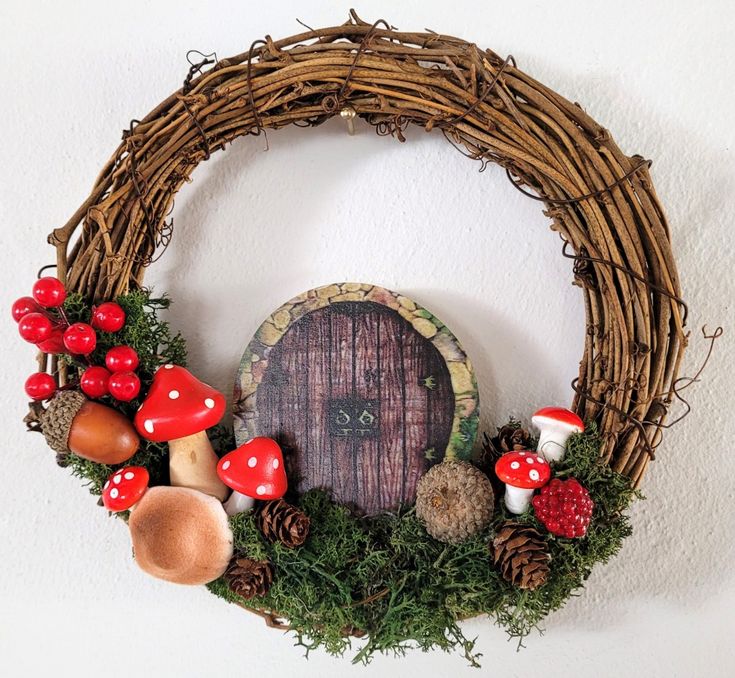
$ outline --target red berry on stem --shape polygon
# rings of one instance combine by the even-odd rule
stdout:
[[[18,322],[26,315],[33,312],[41,312],[42,308],[33,298],[27,296],[17,299],[12,306],[12,315],[14,320]]]
[[[66,350],[63,339],[63,331],[62,327],[54,324],[51,335],[47,340],[37,343],[37,347],[43,352],[49,354],[58,354],[65,353]]]
[[[131,372],[137,369],[139,362],[138,355],[135,350],[127,346],[117,346],[108,351],[105,358],[105,364],[110,371],[115,373],[120,372]]]
[[[118,372],[111,375],[109,379],[108,386],[110,394],[119,401],[126,402],[133,400],[139,394],[141,385],[138,376],[132,372]]]
[[[32,400],[44,400],[49,398],[57,391],[57,385],[55,379],[48,373],[39,372],[31,375],[25,382],[25,392]]]
[[[91,323],[93,327],[102,331],[111,333],[119,331],[124,325],[126,317],[125,313],[121,306],[114,302],[106,302],[101,304],[93,309]]]
[[[94,399],[102,397],[109,393],[108,384],[110,376],[110,372],[102,366],[91,366],[86,369],[82,375],[80,381],[81,390],[89,397]]]
[[[26,341],[36,344],[45,341],[51,337],[53,329],[53,323],[47,316],[39,312],[32,312],[23,316],[18,324],[19,335]]]
[[[97,340],[95,330],[88,324],[79,322],[71,325],[65,331],[63,336],[64,344],[70,353],[80,355],[88,355],[95,349]]]
[[[48,308],[55,308],[61,306],[64,302],[66,298],[66,291],[63,283],[56,278],[48,276],[38,279],[34,284],[32,290],[33,298],[42,306]]]

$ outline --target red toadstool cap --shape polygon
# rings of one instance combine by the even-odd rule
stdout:
[[[131,466],[119,470],[112,474],[104,486],[102,496],[103,504],[109,511],[118,512],[129,509],[139,501],[147,489],[149,478],[149,473],[144,467],[136,466]]]
[[[199,380],[183,367],[167,364],[157,370],[146,399],[135,416],[135,426],[142,437],[153,442],[166,442],[189,436],[205,430],[217,424],[222,418],[225,408],[225,398],[221,393]]]
[[[551,469],[549,463],[536,453],[528,451],[513,451],[505,454],[496,462],[495,469],[496,475],[502,482],[515,487],[525,489],[536,489],[545,485],[551,477]]]
[[[568,427],[576,432],[583,432],[585,429],[584,423],[579,416],[570,410],[559,407],[544,407],[536,412],[532,417],[532,421],[536,426],[540,426],[545,423],[549,423],[554,422]]]
[[[281,498],[287,490],[287,481],[281,448],[273,439],[262,437],[256,437],[224,456],[218,463],[217,472],[219,477],[225,485],[240,493],[253,498],[268,500]]]

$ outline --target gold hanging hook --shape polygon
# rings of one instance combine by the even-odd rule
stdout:
[[[347,122],[347,126],[348,134],[351,136],[355,134],[355,129],[354,120],[357,114],[354,108],[350,106],[346,106],[340,110],[340,117]]]

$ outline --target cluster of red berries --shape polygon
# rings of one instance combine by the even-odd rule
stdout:
[[[116,302],[105,302],[93,308],[90,323],[77,322],[70,325],[62,308],[67,295],[63,282],[53,277],[41,277],[34,283],[31,297],[20,297],[12,304],[12,315],[18,326],[20,336],[47,354],[67,353],[87,358],[97,347],[97,330],[114,334],[123,328],[126,318],[124,310]],[[120,401],[128,402],[140,393],[140,381],[135,372],[140,361],[135,350],[127,346],[117,346],[108,351],[105,358],[106,367],[90,365],[83,373],[80,379],[80,388],[90,398],[99,398],[108,394]],[[58,389],[56,381],[52,375],[39,372],[30,376],[25,383],[26,394],[33,400],[44,400],[52,397]]]
[[[574,477],[564,481],[555,478],[548,484],[533,498],[532,503],[536,517],[542,522],[548,531],[556,535],[569,538],[582,537],[586,534],[594,508],[594,503],[587,490]]]

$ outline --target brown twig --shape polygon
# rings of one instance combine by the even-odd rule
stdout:
[[[660,440],[667,410],[683,388],[678,376],[687,340],[685,307],[664,213],[651,182],[648,160],[623,154],[607,131],[580,108],[518,69],[514,61],[457,38],[436,33],[398,31],[382,20],[369,25],[353,13],[344,25],[305,31],[289,38],[256,40],[244,53],[219,61],[207,54],[192,60],[182,88],[129,128],[86,199],[68,222],[49,237],[57,252],[58,275],[90,301],[108,299],[142,283],[145,270],[170,240],[172,224],[167,219],[177,192],[201,162],[239,136],[259,134],[288,125],[317,126],[348,105],[379,132],[404,140],[407,125],[438,129],[470,158],[504,167],[518,189],[543,203],[556,231],[563,237],[584,296],[588,331],[575,388],[574,407],[584,419],[597,421],[605,442],[602,455],[638,483]]]

